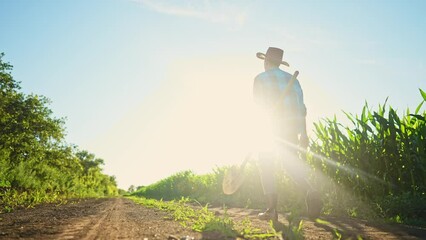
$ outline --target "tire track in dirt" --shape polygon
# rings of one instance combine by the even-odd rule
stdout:
[[[100,212],[95,215],[82,217],[75,221],[69,224],[64,230],[58,237],[58,239],[73,239],[78,236],[79,239],[96,239],[99,234],[99,227],[105,220],[110,213],[115,209],[120,209],[116,207],[120,200],[116,199],[119,201],[115,201],[110,204],[105,204],[105,206],[100,207]]]
[[[116,225],[120,225],[116,223],[111,220],[118,220],[111,217],[110,216],[114,214],[114,210],[119,210],[121,206],[123,201],[122,199],[118,199],[118,201],[115,201],[112,206],[107,206],[108,208],[104,210],[100,213],[100,217],[87,232],[85,239],[95,239],[99,236],[102,236],[103,230],[101,227],[108,224],[109,225],[113,224],[112,228],[115,230],[119,230],[119,229]],[[115,233],[120,231],[111,231],[110,233],[110,237],[114,239],[118,237],[116,235]],[[119,223],[122,221],[118,221]]]

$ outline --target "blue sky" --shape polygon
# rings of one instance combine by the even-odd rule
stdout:
[[[246,1],[86,0],[66,1],[42,0],[38,1],[0,0],[0,50],[14,67],[13,75],[21,84],[24,92],[44,95],[52,100],[51,107],[57,117],[66,117],[67,141],[90,151],[105,160],[107,173],[115,175],[121,187],[149,184],[182,169],[192,169],[197,172],[207,172],[217,165],[239,162],[245,145],[240,143],[246,135],[244,124],[254,76],[263,70],[263,63],[255,57],[256,52],[265,52],[270,45],[284,49],[284,57],[290,64],[289,72],[300,70],[299,79],[305,94],[309,126],[322,118],[341,114],[341,110],[358,114],[366,100],[373,109],[388,97],[390,105],[400,110],[409,107],[413,110],[421,100],[418,88],[426,89],[426,30],[426,1]]]

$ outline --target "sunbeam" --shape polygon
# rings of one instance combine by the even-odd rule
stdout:
[[[389,184],[381,179],[362,170],[354,167],[349,167],[345,166],[334,160],[330,158],[328,158],[322,155],[308,150],[281,138],[275,138],[275,142],[285,145],[286,147],[290,147],[295,150],[299,151],[305,154],[307,154],[311,156],[316,160],[325,162],[327,165],[335,167],[348,173],[355,177],[360,176],[370,179],[382,184]],[[305,162],[306,166],[308,166],[307,162],[306,164]]]

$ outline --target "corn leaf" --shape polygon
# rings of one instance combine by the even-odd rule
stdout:
[[[420,92],[422,96],[424,101],[426,101],[426,92],[425,92],[421,89],[419,89]]]

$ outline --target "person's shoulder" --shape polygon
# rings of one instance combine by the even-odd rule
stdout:
[[[277,68],[275,69],[276,73],[277,74],[281,76],[287,77],[291,77],[292,75],[289,73],[279,68]]]
[[[289,73],[285,71],[278,68],[274,69],[274,75],[278,77],[277,78],[282,80],[289,81],[291,79],[292,75]]]
[[[267,72],[263,72],[259,73],[255,78],[255,81],[260,81],[266,79],[268,75],[267,76]]]

